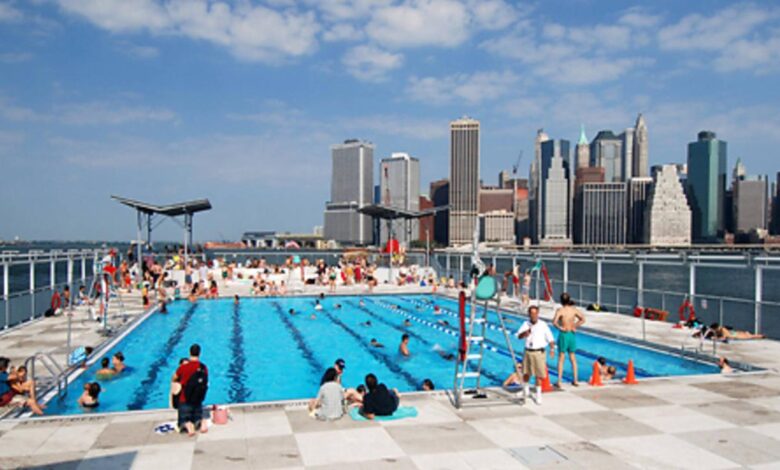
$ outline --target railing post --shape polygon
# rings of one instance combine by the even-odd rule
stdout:
[[[640,261],[638,264],[637,289],[637,306],[638,306],[643,308],[644,304],[644,262]]]
[[[459,277],[462,279],[464,268],[464,258],[462,254],[460,255],[459,256]]]
[[[446,274],[448,278],[451,276],[451,259],[450,254],[451,253],[447,252],[446,257]]]
[[[756,266],[755,271],[755,291],[754,330],[756,334],[761,334],[762,314],[762,307],[763,275],[763,266]]]
[[[9,285],[10,269],[9,263],[7,260],[3,265],[3,294],[5,302],[5,320],[4,329],[10,327],[10,289]]]
[[[620,288],[618,285],[616,288],[616,313],[620,314]]]
[[[74,297],[75,291],[73,283],[73,257],[69,253],[67,260],[67,284],[70,291],[70,296],[68,308],[72,311],[74,302]]]
[[[578,286],[579,292],[579,296],[580,302],[582,302],[586,299],[583,298],[583,294],[582,283],[579,283]]]
[[[31,300],[31,309],[30,318],[31,320],[35,318],[35,263],[33,258],[31,256],[30,260],[29,273],[29,288]]]
[[[602,275],[602,260],[598,258],[597,263],[597,276],[596,285],[596,303],[601,306],[601,297]]]
[[[691,262],[689,266],[689,299],[691,303],[695,308],[695,303],[694,298],[696,294],[696,267],[695,263]]]
[[[568,257],[564,257],[563,260],[563,290],[564,292],[568,292],[569,275],[569,262]]]
[[[84,284],[86,283],[86,256],[83,255],[85,254],[81,254],[81,283]]]
[[[50,252],[50,282],[49,284],[52,291],[55,289],[56,281],[56,263],[55,258],[56,254]]]

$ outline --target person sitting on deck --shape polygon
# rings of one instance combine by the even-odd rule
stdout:
[[[77,305],[91,305],[92,303],[88,295],[87,295],[85,286],[81,285],[79,288],[78,297],[78,301]]]
[[[365,378],[365,384],[367,389],[367,393],[363,398],[363,403],[359,411],[361,415],[368,419],[373,419],[377,416],[390,416],[397,410],[400,401],[398,392],[395,388],[391,391],[383,384],[378,382],[376,375],[369,373]]]
[[[516,364],[515,370],[506,378],[502,385],[504,389],[508,388],[521,387],[523,384],[523,365],[522,361],[518,361]]]
[[[217,283],[214,279],[210,282],[210,286],[207,298],[214,299],[218,298],[218,288]]]
[[[719,360],[718,365],[720,369],[721,374],[729,374],[734,372],[734,369],[731,367],[729,362],[727,358],[723,357],[722,356]]]
[[[607,366],[605,357],[598,357],[596,363],[598,367],[598,372],[600,376],[602,382],[605,382],[611,380],[615,377],[616,372],[616,368],[613,366]]]
[[[29,407],[34,414],[39,415],[43,415],[43,406],[38,403],[36,396],[36,386],[35,381],[27,376],[27,368],[24,366],[20,366],[16,371],[14,375],[9,378],[9,384],[16,394],[25,397],[25,406]]]
[[[96,378],[99,380],[105,380],[113,378],[116,375],[116,371],[112,368],[109,367],[110,361],[109,357],[104,357],[101,361],[101,368],[96,373]]]
[[[85,408],[89,409],[93,409],[99,406],[98,398],[101,391],[101,386],[96,382],[92,382],[84,385],[84,391],[77,401],[79,405]]]
[[[344,391],[338,379],[339,374],[335,368],[332,367],[327,369],[323,378],[323,382],[319,389],[317,397],[309,401],[309,411],[312,416],[322,420],[333,420],[340,419],[344,413]]]

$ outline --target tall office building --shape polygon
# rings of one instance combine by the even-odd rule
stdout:
[[[479,152],[480,148],[479,137],[480,123],[476,120],[465,117],[450,123],[451,142],[449,199],[450,201],[449,230],[450,245],[455,245],[471,243],[473,239],[474,230],[478,221],[479,207]]]
[[[569,161],[570,163],[569,140],[549,140],[541,143],[541,164],[539,192],[541,196],[540,213],[541,224],[539,238],[539,243],[547,245],[566,245],[571,244],[571,187]]]
[[[494,210],[480,214],[481,233],[480,240],[493,244],[510,245],[515,244],[515,218],[513,213],[505,210]]]
[[[380,190],[381,204],[410,211],[419,211],[420,181],[420,171],[419,160],[410,156],[406,153],[392,153],[391,157],[380,160]],[[419,220],[412,220],[398,219],[392,222],[394,235],[402,246],[407,246],[412,240],[416,240],[419,230]],[[380,243],[385,243],[389,237],[387,224],[383,222],[380,226]]]
[[[590,144],[590,166],[595,167],[597,166],[605,169],[605,182],[621,182],[623,169],[622,159],[623,155],[623,138],[615,135],[612,131],[606,130],[601,130]]]
[[[419,231],[417,235],[417,239],[424,242],[428,240],[434,242],[434,215],[429,215],[419,219]],[[431,209],[435,206],[432,201],[427,195],[420,195],[419,200],[419,211],[425,211]]]
[[[576,147],[576,169],[584,168],[588,168],[590,165],[590,149],[589,144],[587,140],[585,132],[584,125],[581,125],[581,132],[578,143]]]
[[[691,239],[691,210],[678,175],[676,165],[663,165],[656,170],[650,192],[646,209],[644,243],[656,246],[679,246],[690,245]]]
[[[627,200],[628,212],[627,217],[628,221],[627,234],[627,243],[634,244],[642,244],[644,240],[645,224],[645,214],[649,196],[653,181],[651,177],[634,177],[629,179],[627,186]]]
[[[624,245],[626,241],[626,183],[620,183],[608,182],[606,183],[585,183],[579,186],[576,198],[575,242],[579,244],[594,245]]]
[[[439,244],[445,246],[449,245],[449,208],[435,213],[433,223],[434,227],[433,234],[433,239]],[[441,179],[430,183],[430,197],[434,207],[441,207],[448,206],[449,202],[449,179]]]
[[[531,238],[534,243],[539,243],[542,231],[541,227],[542,217],[541,203],[542,199],[540,191],[541,183],[541,161],[542,151],[541,147],[543,143],[549,140],[549,136],[542,129],[538,129],[535,141],[535,147],[534,160],[532,161],[529,173],[529,214],[531,229]]]
[[[633,174],[634,155],[633,154],[634,148],[635,128],[627,128],[624,132],[619,135],[622,143],[621,154],[621,170],[620,181],[627,181]]]
[[[734,231],[736,234],[745,235],[755,230],[766,230],[768,227],[767,219],[768,211],[768,202],[767,179],[759,177],[749,178],[744,176],[734,182],[733,191],[733,205]]]
[[[710,131],[700,131],[696,142],[689,143],[687,163],[688,172],[687,183],[693,217],[693,231],[692,235],[694,242],[713,242],[723,235],[725,227],[724,207],[725,203],[727,155],[727,143],[718,139],[715,133]]]
[[[639,113],[634,129],[633,142],[633,150],[632,154],[633,160],[633,168],[631,174],[632,177],[648,177],[649,153],[648,130],[643,115]]]
[[[332,170],[331,197],[324,214],[324,237],[345,244],[364,245],[372,243],[372,226],[370,217],[360,214],[357,210],[365,205],[372,204],[374,188],[373,177],[373,144],[355,139],[351,139],[331,147],[332,155]]]
[[[776,175],[776,179],[772,193],[772,200],[771,223],[771,233],[774,235],[780,234],[780,171]]]

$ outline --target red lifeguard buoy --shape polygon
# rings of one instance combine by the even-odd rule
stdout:
[[[695,320],[695,311],[694,306],[690,300],[686,297],[683,302],[680,306],[678,311],[679,317],[680,322],[689,322]],[[685,315],[686,311],[688,315],[686,320]]]

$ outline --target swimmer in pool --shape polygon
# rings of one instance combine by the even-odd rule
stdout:
[[[383,344],[378,342],[375,338],[372,338],[370,341],[370,346],[377,348],[383,348],[384,346]]]

